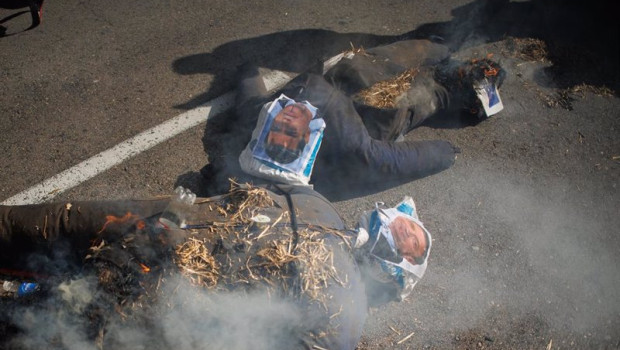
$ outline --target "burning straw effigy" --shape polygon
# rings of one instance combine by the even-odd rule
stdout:
[[[45,293],[36,293],[29,299],[22,298],[14,307],[32,305],[32,309],[52,315],[62,315],[67,322],[80,325],[83,336],[97,348],[127,348],[121,339],[116,337],[119,330],[130,329],[137,334],[160,333],[149,342],[156,344],[174,314],[182,318],[189,312],[198,312],[199,325],[211,325],[214,329],[244,315],[268,320],[279,312],[278,306],[285,304],[302,313],[302,318],[290,317],[297,322],[284,327],[293,339],[319,339],[339,332],[339,317],[346,305],[334,303],[332,291],[350,288],[349,277],[334,266],[350,247],[348,239],[338,230],[301,223],[293,227],[289,207],[281,208],[266,190],[231,182],[230,191],[224,195],[200,200],[193,205],[194,212],[188,222],[188,227],[173,229],[158,224],[158,216],[144,217],[128,212],[123,216],[109,215],[96,233],[78,274],[74,276],[64,275],[46,282]],[[45,336],[44,343],[63,342],[65,328],[58,327]],[[247,305],[234,311],[217,307],[220,300]],[[17,327],[6,336],[22,338]],[[265,305],[252,305],[255,300],[267,301]],[[0,335],[3,324],[0,319]],[[229,339],[221,339],[223,345]],[[194,334],[192,339],[201,338]]]
[[[302,331],[305,336],[315,340],[337,332],[338,326],[334,317],[342,311],[328,306],[332,298],[329,286],[349,288],[349,277],[334,267],[334,249],[351,248],[348,239],[337,230],[301,224],[295,231],[290,223],[290,211],[279,207],[264,189],[231,182],[230,192],[222,196],[200,200],[195,203],[197,220],[190,220],[189,228],[174,231],[158,230],[156,225],[138,219],[133,229],[117,241],[98,241],[92,246],[87,260],[97,275],[98,289],[105,291],[101,296],[105,300],[96,304],[110,306],[89,308],[86,313],[96,342],[114,344],[114,340],[106,335],[105,326],[106,320],[117,317],[132,327],[150,323],[153,318],[160,318],[163,314],[179,312],[195,302],[192,298],[223,296],[227,295],[246,296],[251,299],[255,292],[277,302],[285,300],[322,311],[326,318],[320,325],[320,329]],[[217,320],[223,315],[206,313],[203,320]],[[198,306],[208,311],[212,307]]]
[[[131,308],[144,306],[143,299],[155,298],[161,294],[160,287],[162,280],[179,273],[194,286],[212,292],[266,290],[280,296],[304,296],[311,302],[316,302],[324,307],[329,297],[326,291],[328,284],[333,283],[346,287],[348,283],[348,275],[341,276],[334,266],[333,245],[326,244],[326,236],[338,237],[350,249],[349,239],[336,230],[319,226],[302,225],[295,231],[289,221],[290,213],[277,206],[266,190],[246,185],[242,186],[231,180],[231,189],[226,195],[201,200],[194,205],[210,214],[211,221],[173,232],[161,230],[158,234],[152,233],[153,229],[140,220],[135,226],[135,231],[127,234],[118,242],[99,241],[92,246],[86,261],[92,261],[98,276],[101,288],[121,298],[121,303]]]

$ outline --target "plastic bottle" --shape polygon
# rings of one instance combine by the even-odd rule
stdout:
[[[4,280],[6,281],[2,281],[2,288],[0,291],[0,296],[5,297],[11,297],[15,295],[19,287],[19,283],[15,281],[14,281]]]
[[[2,283],[2,288],[0,292],[0,296],[5,297],[24,297],[32,294],[38,291],[40,287],[38,283],[28,282],[21,282],[16,281],[4,280]]]
[[[193,192],[180,186],[175,189],[169,205],[166,208],[159,218],[159,222],[165,229],[172,230],[181,228],[181,229],[185,227],[187,223],[187,219],[191,216],[192,206],[195,202],[196,196]]]
[[[24,282],[19,285],[19,287],[17,291],[17,295],[18,297],[22,297],[27,296],[39,290],[39,284],[30,282]]]

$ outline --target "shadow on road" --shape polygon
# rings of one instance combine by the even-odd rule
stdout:
[[[550,57],[554,64],[551,70],[564,87],[584,83],[617,87],[620,55],[619,48],[619,28],[615,21],[615,14],[609,2],[558,0],[534,0],[522,2],[511,2],[507,0],[478,0],[452,10],[453,20],[446,22],[428,23],[401,35],[388,36],[365,33],[342,33],[326,30],[316,29],[285,31],[226,43],[209,52],[182,57],[173,62],[172,67],[175,72],[182,75],[210,73],[214,78],[210,88],[204,93],[176,107],[182,109],[191,109],[233,88],[236,68],[247,61],[261,67],[298,73],[306,70],[315,63],[344,51],[352,45],[367,48],[406,39],[440,37],[453,51],[484,42],[493,42],[509,37],[542,39],[547,43]],[[590,60],[584,58],[585,54]]]
[[[395,36],[384,36],[362,33],[351,33],[345,34],[327,30],[315,29],[306,29],[280,32],[226,43],[216,48],[213,52],[201,53],[184,57],[174,61],[173,66],[174,71],[181,75],[200,74],[207,73],[213,75],[214,79],[209,90],[182,105],[175,107],[183,109],[191,109],[221,94],[234,88],[237,67],[247,62],[251,62],[257,66],[275,70],[299,73],[305,71],[318,62],[340,53],[353,45],[357,47],[371,47],[409,38],[411,33]]]
[[[43,0],[0,0],[0,9],[13,10],[18,10],[23,8],[27,8],[29,9],[13,13],[5,17],[0,19],[0,38],[13,35],[36,28],[41,22]],[[11,32],[5,25],[5,23],[11,23],[12,20],[26,14],[31,14],[31,22],[30,26],[24,29],[12,30]]]

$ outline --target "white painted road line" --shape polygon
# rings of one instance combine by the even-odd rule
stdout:
[[[183,113],[159,125],[149,129],[60,173],[42,182],[7,199],[0,204],[10,205],[35,204],[45,202],[95,176],[181,133],[206,121],[212,116],[219,114],[231,108],[234,102],[234,92],[229,92],[210,101],[194,109]],[[264,75],[265,84],[268,90],[272,90],[284,85],[291,79],[291,75],[278,71],[273,71]]]

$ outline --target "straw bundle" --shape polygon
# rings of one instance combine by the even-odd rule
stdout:
[[[392,79],[381,81],[376,83],[370,87],[359,92],[355,97],[357,99],[367,105],[379,108],[395,108],[398,97],[405,92],[411,87],[411,83],[419,71],[416,67],[405,71],[399,75]]]

